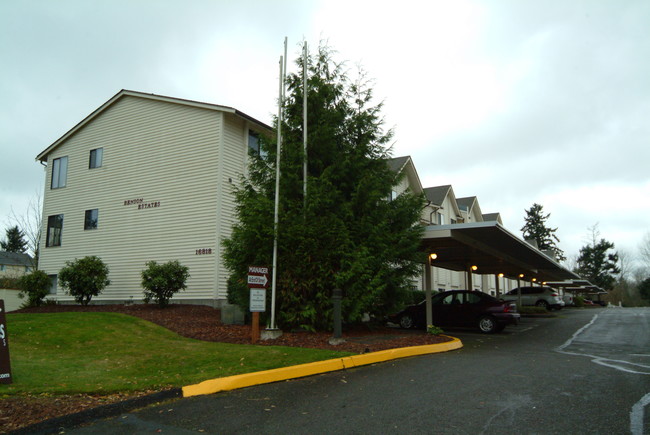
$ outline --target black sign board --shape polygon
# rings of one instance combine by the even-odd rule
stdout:
[[[0,384],[12,384],[12,379],[10,365],[9,347],[8,340],[6,318],[4,300],[0,300]]]

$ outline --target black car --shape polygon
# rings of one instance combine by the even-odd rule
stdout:
[[[519,322],[520,316],[514,303],[500,301],[485,293],[478,291],[457,290],[438,293],[432,297],[432,309],[433,325],[440,327],[478,327],[481,332],[488,333],[500,332],[507,325],[511,324],[515,325]],[[388,318],[391,323],[399,324],[403,328],[426,328],[426,302],[424,301],[416,305],[409,306]]]

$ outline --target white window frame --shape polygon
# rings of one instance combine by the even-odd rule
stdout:
[[[64,156],[59,158],[53,159],[52,164],[51,189],[62,188],[66,186],[67,182],[68,156]]]
[[[102,147],[90,150],[89,159],[89,169],[93,169],[102,167],[103,159],[103,149]]]

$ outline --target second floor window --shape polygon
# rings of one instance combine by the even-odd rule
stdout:
[[[249,134],[248,144],[249,150],[249,154],[257,155],[261,158],[266,158],[267,154],[264,150],[263,152],[260,142],[260,138],[258,134],[251,131]]]
[[[68,156],[59,158],[53,160],[52,165],[51,189],[61,188],[66,186],[67,176]]]
[[[98,226],[98,209],[94,209],[85,211],[84,230],[96,229]]]
[[[46,247],[61,246],[61,239],[63,224],[63,214],[53,215],[48,217],[47,229],[46,240]]]
[[[97,168],[102,166],[103,150],[103,148],[98,148],[90,151],[89,164],[89,169]]]

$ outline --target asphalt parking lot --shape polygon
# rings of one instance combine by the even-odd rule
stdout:
[[[385,433],[510,434],[569,433],[650,434],[650,309],[597,309],[562,310],[556,318],[524,318],[521,324],[499,334],[485,335],[469,330],[448,331],[463,341],[464,347],[456,351],[392,361],[369,366],[205,396],[171,401],[65,432],[92,434],[160,432],[165,433]]]

